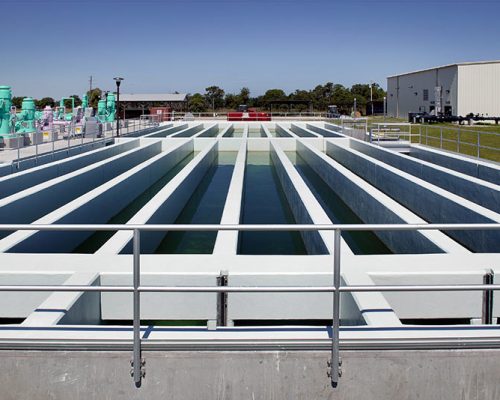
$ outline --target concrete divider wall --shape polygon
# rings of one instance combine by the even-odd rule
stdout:
[[[276,137],[293,137],[293,135],[288,132],[285,128],[278,124],[276,124],[275,133],[276,131]]]
[[[14,161],[4,166],[0,167],[0,177],[4,176],[25,170],[70,157],[96,149],[104,147],[110,142],[112,142],[112,139],[107,139],[105,140],[99,140],[81,145],[75,145],[71,147],[57,150],[53,153],[49,152],[41,154],[37,157],[33,156],[22,159],[18,162]]]
[[[219,127],[218,124],[214,124],[207,128],[197,135],[197,137],[213,137],[217,135],[219,131]]]
[[[45,327],[58,324],[80,324],[95,325],[100,323],[100,294],[97,292],[54,292],[27,317],[21,324],[24,327],[28,326],[35,327],[33,326]],[[99,275],[94,272],[77,272],[70,276],[63,284],[66,285],[99,286]]]
[[[365,223],[401,224],[410,222],[402,216],[406,210],[376,189],[370,186],[346,169],[332,160],[325,159],[325,155],[310,148],[301,143],[297,143],[297,151],[306,162],[325,182],[359,217]],[[442,249],[425,235],[418,232],[388,232],[374,232],[386,245],[392,252],[405,254],[434,253],[442,253]],[[411,223],[423,222],[419,218],[414,218]]]
[[[263,124],[261,124],[260,127],[260,132],[262,137],[271,138],[272,138],[272,136],[267,126]]]
[[[290,130],[298,136],[301,137],[312,137],[316,138],[319,136],[317,135],[312,133],[306,129],[296,124],[292,123],[290,129]]]
[[[199,124],[199,125],[192,126],[188,128],[174,134],[170,135],[172,137],[179,138],[184,137],[182,138],[191,137],[204,129],[204,125],[203,124]]]
[[[350,143],[350,147],[374,158],[415,176],[425,181],[436,185],[496,212],[500,212],[500,186],[452,170],[424,161],[408,157],[398,153],[376,146],[353,139]]]
[[[4,223],[30,223],[38,218],[115,177],[138,164],[157,154],[161,151],[161,142],[159,141],[146,146],[134,149],[68,174],[64,175],[15,194],[4,199],[0,200],[0,220]],[[0,237],[5,236],[5,232],[1,232]]]
[[[139,140],[134,140],[113,145],[61,160],[53,162],[8,176],[0,179],[0,199],[36,185],[40,183],[71,172],[94,163],[124,152],[139,146]]]
[[[202,155],[196,164],[191,165],[192,169],[186,177],[180,183],[166,200],[160,204],[156,204],[156,209],[146,222],[148,224],[165,224],[174,223],[188,201],[208,171],[213,165],[217,154],[217,143],[214,143],[205,154],[199,153]],[[142,235],[144,239],[141,245],[141,251],[145,253],[153,253],[167,232],[156,233],[154,232],[144,232]],[[126,247],[125,252],[131,251],[131,247]],[[188,171],[188,167],[186,167],[186,172]],[[153,199],[151,204],[154,205]]]
[[[1,164],[0,167],[0,177],[6,176],[12,173],[13,167],[11,162],[7,163],[9,164]]]
[[[193,152],[193,141],[180,145],[168,152],[159,154],[129,170],[45,216],[35,222],[41,224],[80,224],[84,223],[105,224],[138,196],[139,196],[189,154]],[[31,253],[42,253],[49,252],[70,253],[81,243],[94,233],[86,231],[64,232],[57,231],[49,232],[19,231],[0,241],[0,251]]]
[[[142,136],[152,133],[166,130],[167,129],[172,127],[173,125],[172,123],[164,125],[152,127],[143,129],[133,132],[129,133],[121,134],[121,137],[125,137],[130,138]]]
[[[242,199],[244,188],[244,175],[246,162],[247,148],[247,142],[242,140],[239,148],[232,175],[220,223],[223,224],[239,224],[241,220]],[[218,231],[213,251],[213,254],[226,254],[237,255],[238,243],[239,231]],[[221,151],[221,144],[219,141],[219,151]]]
[[[339,134],[341,133],[335,133],[331,131],[324,128],[322,128],[312,124],[306,124],[306,128],[323,136],[326,137],[342,138],[346,136]]]
[[[339,125],[328,123],[325,122],[324,125],[325,128],[329,130],[334,131],[341,134],[343,130],[343,127]]]
[[[436,223],[491,223],[500,222],[500,215],[413,176],[401,171],[352,149],[328,141],[327,146],[327,154],[346,167],[429,222]],[[489,231],[451,231],[447,234],[475,252],[498,252],[500,240],[500,231],[491,230]]]
[[[29,315],[43,302],[51,295],[51,292],[3,292],[0,298],[0,318],[25,318]],[[0,275],[0,285],[61,285],[72,275],[69,273],[57,273],[53,272],[49,273],[38,272],[34,272],[27,273],[23,271],[18,273],[6,273],[2,272]]]
[[[153,138],[163,138],[173,134],[174,133],[181,131],[188,128],[190,126],[186,123],[182,124],[181,124],[165,129],[161,129],[160,131],[152,133],[152,134],[145,135],[144,137]]]
[[[479,160],[475,160],[458,154],[452,154],[422,146],[412,145],[410,148],[410,155],[417,158],[466,174],[495,184],[500,185],[500,165],[489,162]]]
[[[277,174],[283,191],[288,201],[288,204],[297,223],[302,224],[314,224],[314,223],[303,200],[287,170],[293,167],[282,150],[278,148],[272,143],[271,146],[271,159]],[[330,254],[324,240],[318,231],[313,232],[300,232],[302,238],[304,242],[308,254],[312,255],[325,254]]]
[[[224,137],[229,137],[233,135],[234,133],[234,124],[230,124],[226,129],[221,132],[219,136]]]
[[[141,319],[188,320],[217,320],[217,294],[213,293],[141,293]],[[142,272],[141,277],[141,284],[145,286],[217,286],[217,279],[220,274],[208,273],[185,274],[149,273]],[[132,293],[107,293],[101,294],[101,315],[103,320],[132,320],[133,315],[132,310]],[[101,274],[101,285],[132,285],[132,274],[115,274]]]
[[[165,224],[174,223],[176,219],[195,190],[209,169],[213,165],[218,149],[216,140],[211,145],[201,152],[178,174],[159,192],[132,218],[126,224]],[[116,254],[120,253],[125,254],[132,252],[132,232],[122,231],[116,233],[98,252],[104,254]],[[141,250],[142,254],[153,253],[156,249],[167,232],[143,232],[141,235]]]

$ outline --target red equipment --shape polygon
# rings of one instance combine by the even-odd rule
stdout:
[[[171,108],[169,107],[152,107],[149,109],[150,115],[157,115],[159,118],[159,122],[170,121],[171,117]]]
[[[246,113],[240,112],[230,112],[228,113],[227,114],[227,120],[230,121],[271,121],[271,117],[270,114],[263,112],[250,112]]]

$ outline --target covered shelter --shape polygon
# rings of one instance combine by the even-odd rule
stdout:
[[[174,111],[187,111],[187,94],[183,93],[169,93],[147,94],[125,94],[120,94],[120,108],[123,118],[136,118],[142,115],[146,115],[150,114],[150,110],[155,107],[167,107]]]

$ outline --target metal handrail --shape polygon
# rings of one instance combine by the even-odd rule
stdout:
[[[140,292],[198,292],[227,293],[234,292],[259,293],[270,292],[293,293],[297,292],[308,293],[333,293],[333,310],[331,356],[329,364],[332,387],[337,387],[341,375],[340,344],[340,292],[367,292],[466,291],[482,291],[491,293],[495,290],[500,290],[500,285],[487,284],[461,285],[383,285],[341,286],[340,280],[341,274],[341,231],[385,231],[394,230],[399,231],[422,230],[493,230],[500,229],[500,223],[479,223],[475,224],[337,224],[314,225],[308,224],[285,225],[201,224],[125,225],[82,224],[78,225],[67,224],[55,225],[31,224],[0,224],[0,231],[34,230],[39,231],[123,231],[133,231],[133,286],[101,286],[51,285],[8,285],[0,286],[0,291],[81,292],[133,292],[133,348],[132,375],[136,386],[140,388],[144,372],[144,363],[141,356],[140,317]],[[160,286],[140,286],[140,235],[141,231],[334,231],[333,262],[333,286],[301,287],[278,287],[274,286],[238,287],[176,286],[172,287]]]

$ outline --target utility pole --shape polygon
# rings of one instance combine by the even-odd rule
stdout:
[[[373,118],[374,113],[373,96],[373,81],[370,81],[370,96],[371,110],[371,114]]]
[[[91,93],[92,91],[92,81],[93,79],[92,74],[89,78],[89,98]]]

